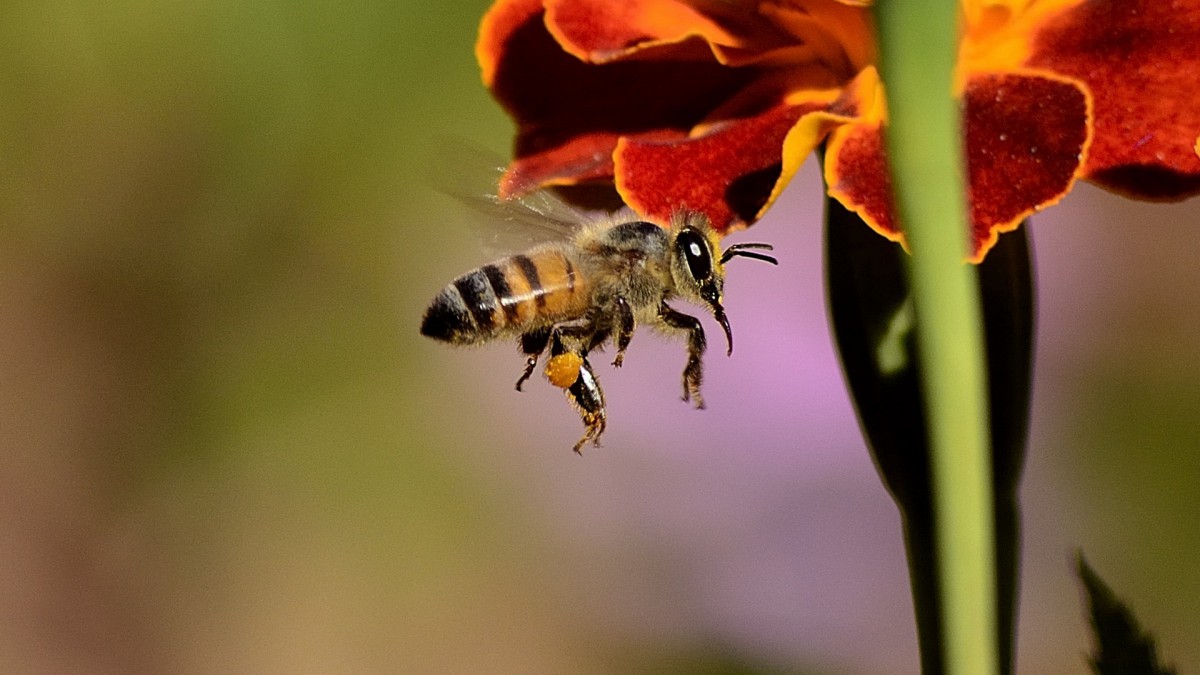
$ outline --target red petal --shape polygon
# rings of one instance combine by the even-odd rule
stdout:
[[[903,241],[895,212],[891,178],[886,160],[881,120],[854,121],[835,130],[828,147],[825,168],[825,176],[829,194],[858,215],[875,231],[893,241]]]
[[[975,246],[972,259],[978,261],[995,242],[998,233],[1014,229],[1031,213],[1059,201],[1072,187],[1083,156],[1087,149],[1089,108],[1086,93],[1076,83],[1032,74],[991,74],[975,76],[970,80],[965,95],[969,191]]]
[[[886,112],[878,77],[874,68],[867,68],[829,109],[848,121],[832,132],[827,145],[824,166],[824,177],[829,195],[854,212],[872,229],[892,241],[904,241],[896,218],[890,172],[886,163],[882,129]]]
[[[485,14],[481,22],[479,34],[475,47],[476,58],[480,65],[485,86],[491,87],[494,79],[496,70],[509,37],[520,27],[536,17],[540,17],[543,12],[542,0],[498,0]]]
[[[829,104],[813,103],[801,105],[779,105],[757,116],[710,126],[704,135],[688,139],[682,134],[671,141],[623,139],[615,154],[616,184],[625,202],[646,217],[667,220],[681,207],[705,213],[719,232],[742,226],[754,220],[771,193],[782,167],[782,143],[788,132],[804,114],[825,109]]]
[[[484,20],[478,50],[486,81],[490,63],[495,63],[490,81],[493,93],[517,122],[516,159],[528,161],[520,182],[534,185],[549,182],[563,183],[595,177],[599,164],[585,158],[610,152],[618,136],[681,134],[690,129],[762,73],[750,68],[728,68],[717,63],[710,54],[705,61],[685,60],[620,61],[601,65],[585,63],[565,52],[546,29],[540,7],[533,12],[530,0],[500,0]],[[553,164],[565,156],[584,170],[577,174]],[[689,50],[685,43],[678,49]]]
[[[978,263],[994,243],[999,233],[1015,229],[1028,214],[1058,201],[1072,187],[1082,154],[1086,151],[1088,110],[1086,94],[1076,84],[1039,75],[994,74],[977,76],[970,81],[965,94],[969,192],[973,246],[969,259]],[[883,236],[902,243],[904,237],[896,217],[890,177],[886,165],[883,136],[878,122],[858,121],[837,129],[830,143],[825,175],[831,194]]]
[[[1200,0],[1123,0],[1119,2],[1087,2],[1059,16],[1042,29],[1035,40],[1030,64],[1084,81],[1094,97],[1095,115],[1093,138],[1084,176],[1116,191],[1147,199],[1177,199],[1200,192],[1200,159],[1195,148],[1200,131]]]
[[[612,153],[620,136],[614,133],[592,133],[577,136],[561,146],[515,159],[508,168],[499,186],[499,196],[505,199],[549,186],[570,185],[588,181],[611,179],[613,175]]]

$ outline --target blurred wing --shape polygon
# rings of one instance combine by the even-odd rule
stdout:
[[[497,186],[504,173],[504,162],[482,150],[464,146],[462,142],[444,143],[443,155],[436,164],[435,188],[468,206],[481,217],[471,229],[482,238],[485,247],[494,253],[509,253],[527,249],[542,243],[569,240],[582,225],[611,218],[609,212],[584,210],[568,204],[548,189],[505,200],[497,195]]]

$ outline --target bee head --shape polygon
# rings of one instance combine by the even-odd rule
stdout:
[[[734,244],[718,256],[719,240],[703,215],[691,214],[676,219],[674,231],[671,270],[676,289],[682,296],[707,307],[724,330],[727,341],[727,354],[732,354],[732,337],[731,328],[723,307],[724,264],[737,255],[777,263],[773,257],[744,249],[772,249],[768,244]]]

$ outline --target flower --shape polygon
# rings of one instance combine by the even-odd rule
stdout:
[[[498,0],[484,17],[476,50],[485,83],[517,122],[515,158],[500,186],[502,197],[548,186],[610,183],[624,202],[646,217],[667,220],[674,209],[685,207],[706,213],[721,232],[744,227],[761,217],[812,151],[825,142],[824,175],[830,194],[886,238],[904,242],[894,211],[882,140],[887,116],[884,91],[875,66],[875,41],[869,3],[846,0]],[[981,260],[1001,232],[1015,228],[1027,215],[1060,201],[1079,177],[1134,198],[1174,201],[1200,191],[1200,0],[963,0],[961,44],[954,93],[962,103],[975,262]]]

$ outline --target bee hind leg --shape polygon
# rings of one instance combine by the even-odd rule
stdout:
[[[549,339],[550,343],[551,357],[571,351],[577,353],[581,356],[585,356],[592,350],[604,342],[608,336],[606,331],[600,330],[594,317],[589,316],[576,320],[557,324],[551,329]]]
[[[545,351],[550,340],[551,328],[538,329],[522,334],[520,338],[520,346],[522,353],[526,355],[526,365],[524,371],[517,381],[515,387],[517,391],[521,391],[524,383],[531,377],[540,356]]]
[[[599,447],[599,440],[606,427],[606,413],[603,392],[588,361],[584,358],[580,367],[578,377],[574,383],[566,389],[567,397],[580,414],[585,428],[585,433],[573,447],[575,454],[581,454],[582,447],[589,442]]]
[[[705,405],[700,393],[702,378],[702,357],[706,348],[706,340],[703,328],[698,319],[690,315],[674,310],[664,302],[660,305],[659,316],[665,325],[687,333],[687,343],[688,359],[683,374],[683,400],[693,402],[695,408],[704,409]]]
[[[606,409],[602,390],[587,357],[588,352],[606,340],[607,332],[597,329],[594,321],[589,318],[574,322],[558,324],[551,330],[549,340],[550,358],[547,363],[546,374],[551,383],[564,389],[568,399],[580,415],[585,428],[584,436],[573,446],[574,453],[581,454],[583,446],[588,443],[598,446],[600,437],[606,428]]]

